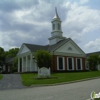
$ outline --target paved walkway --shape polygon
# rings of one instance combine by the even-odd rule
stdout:
[[[14,89],[26,88],[26,87],[22,85],[22,80],[20,75],[18,74],[3,74],[3,78],[4,79],[0,80],[0,90]]]

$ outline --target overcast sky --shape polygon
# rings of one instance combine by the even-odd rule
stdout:
[[[90,52],[100,51],[100,0],[0,0],[0,47],[2,47],[6,50],[5,51],[10,49],[14,47],[19,47],[23,44],[21,43],[27,43],[36,44],[45,45],[49,43],[48,39],[51,35],[51,23],[53,16],[54,18],[55,11],[55,7],[57,7],[57,9],[59,16],[62,21],[62,26],[63,36],[66,36],[68,39],[69,37],[71,38],[81,47],[83,51],[87,53]]]

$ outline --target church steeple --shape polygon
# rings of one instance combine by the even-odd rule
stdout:
[[[55,6],[55,15],[53,19],[58,18],[59,18],[57,11],[57,8]]]
[[[61,21],[59,17],[57,12],[57,8],[55,6],[55,15],[52,20],[51,23],[52,21],[52,28],[51,37],[49,39],[49,44],[51,45],[55,44],[61,40],[65,39],[66,38],[62,36],[62,32],[63,34],[61,27]]]
[[[55,8],[55,15],[52,20],[52,36],[57,35],[58,37],[58,35],[62,36],[61,23],[61,21],[59,17],[57,12],[57,8]]]

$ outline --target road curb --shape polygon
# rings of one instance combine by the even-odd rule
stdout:
[[[67,82],[58,83],[52,84],[44,84],[32,85],[29,87],[36,87],[49,86],[53,86],[66,84],[76,83],[79,82],[91,80],[100,78],[100,76],[98,77],[89,78],[85,79],[79,80]]]

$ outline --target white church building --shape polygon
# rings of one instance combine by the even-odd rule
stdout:
[[[53,56],[53,64],[51,68],[52,73],[54,71],[79,71],[86,70],[86,55],[82,49],[70,38],[67,38],[63,36],[63,34],[61,24],[61,20],[59,16],[58,17],[57,9],[55,9],[55,15],[52,20],[51,22],[52,28],[51,37],[47,40],[49,40],[49,44],[45,45],[41,45],[33,44],[23,43],[17,55],[18,57],[18,72],[34,72],[38,70],[38,68],[35,61],[34,56],[35,52],[38,50],[46,50],[50,52]]]

